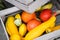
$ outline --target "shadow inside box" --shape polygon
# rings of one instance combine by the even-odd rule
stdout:
[[[2,3],[0,3],[0,11],[13,7],[15,6],[11,4],[6,1],[2,1]]]
[[[15,6],[6,1],[3,1],[6,7],[9,8],[13,7]]]
[[[60,15],[57,15],[56,18],[57,18],[56,21],[56,25],[60,25]]]

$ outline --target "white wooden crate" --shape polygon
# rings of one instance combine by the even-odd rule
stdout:
[[[35,11],[35,10],[48,2],[50,0],[37,0],[33,2],[30,4],[28,4],[26,5],[18,1],[14,0],[5,0],[8,2],[14,5],[18,8],[31,13]]]
[[[33,0],[15,0],[20,2],[27,5],[33,2]]]
[[[2,16],[15,12],[19,10],[21,10],[16,7],[10,7],[12,8],[5,9],[0,11],[0,16]]]
[[[41,36],[42,36],[38,37],[35,39],[34,40],[48,40],[52,38],[56,38],[57,37],[60,36],[60,30],[58,30]],[[5,30],[5,33],[7,38],[7,40],[9,40],[9,37],[8,37],[7,31],[6,32],[5,25],[4,25],[4,22],[2,20],[4,20],[5,18],[0,18],[1,21],[3,26],[3,28]],[[5,17],[4,15],[7,15],[7,14],[5,14],[3,13],[3,15],[2,16]],[[9,12],[8,14],[10,14]],[[15,14],[15,13],[12,13]],[[0,14],[1,15],[1,14]],[[9,16],[9,15],[8,15]]]
[[[27,5],[28,6],[21,4],[21,3],[17,4],[18,2],[17,3],[15,2],[15,4],[9,1],[8,2],[9,2],[15,5],[16,7],[12,7],[13,8],[5,9],[5,10],[0,11],[0,16],[3,16],[17,11],[21,9],[22,9],[29,12],[34,12],[36,8],[37,8],[45,4],[45,3],[47,3],[49,0],[48,1],[46,0],[42,2],[42,0],[35,2],[30,5]],[[39,37],[34,40],[43,40],[44,37],[44,40],[46,39],[46,40],[48,40],[48,36],[49,38],[60,35],[60,30],[54,31],[55,32],[49,33],[49,34],[43,35],[41,37]],[[0,18],[1,21],[6,34],[7,40],[9,40],[9,38],[5,28],[5,26],[4,23],[1,18]],[[16,8],[18,6],[18,8]],[[55,34],[57,34],[55,35]],[[7,0],[6,0],[7,1]],[[38,3],[37,2],[38,2]],[[16,4],[17,4],[17,5]],[[21,4],[21,5],[20,5]],[[37,5],[38,4],[38,5]],[[19,8],[19,9],[18,9]]]
[[[60,36],[60,30],[56,30],[56,31],[43,35],[34,39],[35,40],[48,40],[56,38]],[[4,15],[2,15],[0,19],[2,23],[3,27],[4,28],[7,39],[8,40],[9,40],[9,38],[7,32],[5,28],[4,22],[3,21],[5,20],[6,16],[3,16],[8,14],[4,14]],[[9,14],[11,13],[7,13]],[[15,14],[14,12],[13,14]],[[1,15],[1,14],[0,13],[0,15]],[[8,16],[9,16],[10,15],[8,15]]]

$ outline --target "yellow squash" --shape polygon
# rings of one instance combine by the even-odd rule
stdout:
[[[52,28],[52,31],[59,30],[60,29],[60,25],[55,26],[57,27]]]
[[[26,34],[27,30],[27,28],[25,24],[22,24],[19,28],[19,33],[22,37],[23,36]]]
[[[46,9],[51,9],[53,5],[52,3],[47,3],[49,4],[43,5],[43,6],[38,8],[37,10],[36,8],[36,12],[39,11]]]
[[[14,34],[10,36],[10,40],[21,40],[21,36],[17,34]]]
[[[18,30],[15,24],[14,25],[14,20],[15,20],[13,16],[9,16],[6,22],[6,29],[9,35],[16,34],[18,34]]]
[[[21,19],[21,17],[19,13],[18,12],[15,16],[16,19],[19,19],[17,18]]]
[[[51,9],[53,5],[52,3],[49,3],[47,4],[43,6],[42,6],[41,10],[47,9]]]
[[[55,22],[56,18],[55,16],[52,16],[49,20],[41,24],[26,34],[28,35],[25,36],[25,40],[32,40],[37,37],[42,35],[45,30],[49,27],[50,27],[51,24]]]
[[[46,33],[47,33],[51,32],[50,28],[54,28],[55,26],[55,21],[53,24],[52,23],[50,27],[46,29]]]
[[[55,22],[51,24],[50,28],[56,27],[55,26]]]
[[[46,33],[54,32],[52,31],[59,30],[60,29],[60,25],[55,26],[57,27],[50,28],[49,27],[46,31]]]

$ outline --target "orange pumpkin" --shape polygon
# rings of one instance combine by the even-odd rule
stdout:
[[[36,17],[35,13],[29,13],[24,11],[22,14],[22,18],[23,22],[27,23],[28,22],[33,19],[37,18]]]

